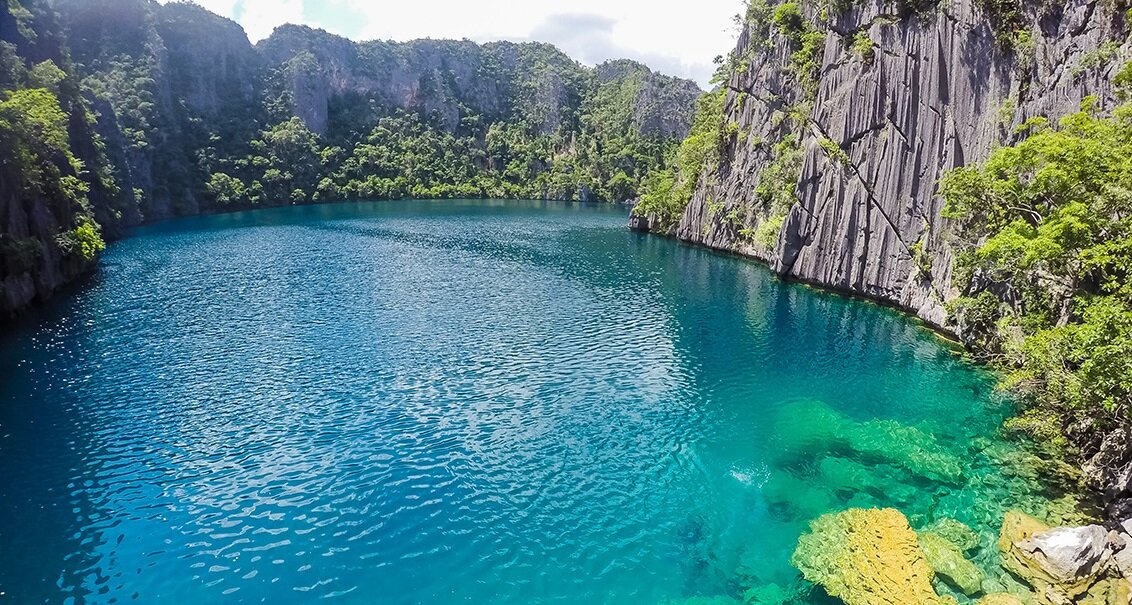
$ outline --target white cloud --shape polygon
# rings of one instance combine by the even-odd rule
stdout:
[[[695,78],[704,87],[712,70],[712,58],[731,49],[735,35],[731,17],[742,10],[742,0],[698,0],[675,3],[640,0],[408,0],[196,0],[200,5],[241,22],[253,42],[268,36],[275,26],[289,22],[306,24],[357,39],[469,38],[478,41],[535,39],[557,44],[576,59],[590,64],[613,58],[634,58],[669,74]]]
[[[257,41],[267,37],[277,26],[288,23],[303,23],[303,0],[235,0],[231,15],[225,16],[233,16],[243,27],[252,41]],[[219,2],[224,0],[213,0]]]

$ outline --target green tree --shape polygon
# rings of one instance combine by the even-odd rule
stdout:
[[[1047,432],[1046,436],[1061,439],[1059,425],[1082,423],[1101,427],[1128,420],[1132,398],[1132,212],[1132,104],[1119,107],[1109,116],[1098,115],[1089,100],[1080,112],[1063,118],[1055,128],[1041,125],[1021,143],[995,151],[983,165],[955,169],[942,179],[939,190],[948,203],[944,214],[957,222],[960,252],[956,279],[968,282],[966,294],[952,305],[953,321],[966,332],[979,354],[1009,369],[1008,383],[1028,394],[1036,406],[1026,418],[1054,418],[1053,422],[1028,423]]]

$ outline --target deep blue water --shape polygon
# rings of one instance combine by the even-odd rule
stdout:
[[[851,505],[898,505],[918,524],[949,514],[974,524],[977,510],[997,510],[999,497],[981,499],[976,483],[999,484],[992,464],[970,463],[993,439],[1007,405],[991,395],[992,378],[963,361],[937,337],[891,310],[776,281],[763,266],[625,230],[623,208],[559,203],[481,202],[393,202],[290,208],[183,220],[147,227],[109,248],[95,277],[0,335],[0,603],[231,603],[526,604],[653,603],[699,596],[741,597],[751,588],[792,585],[796,577],[787,560],[799,533],[813,515]],[[901,456],[857,447],[792,458],[790,439],[823,419],[814,409],[836,414],[849,424],[889,418],[928,436],[967,465],[957,483],[918,475]],[[836,463],[868,469],[878,485],[845,480]]]

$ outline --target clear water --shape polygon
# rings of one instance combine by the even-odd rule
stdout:
[[[927,331],[889,310],[779,282],[759,265],[625,230],[623,208],[556,203],[408,202],[293,208],[184,220],[145,228],[107,250],[99,272],[84,285],[0,335],[0,603],[227,603],[530,604],[655,603],[694,597],[751,598],[751,590],[795,585],[789,555],[808,518],[851,505],[898,505],[919,525],[947,515],[975,524],[1030,494],[1028,484],[997,466],[995,433],[1008,406],[991,395],[992,380]],[[929,452],[963,460],[962,477],[939,480],[914,471],[902,455],[807,441],[831,414],[867,433],[873,419],[890,419],[936,439]]]

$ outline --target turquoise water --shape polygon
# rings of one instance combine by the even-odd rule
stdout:
[[[917,525],[950,515],[973,524],[1030,493],[993,462],[1005,446],[992,437],[1009,406],[991,395],[992,378],[966,363],[936,337],[890,310],[775,281],[765,267],[625,230],[624,208],[556,203],[393,202],[291,208],[184,220],[148,227],[109,248],[95,277],[5,332],[0,343],[0,603],[562,603],[656,603],[702,596],[741,599],[799,587],[788,557],[800,532],[814,515],[851,505],[899,505]],[[832,423],[877,443],[845,442],[819,434]],[[924,458],[962,462],[959,475],[922,468]]]

